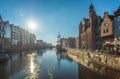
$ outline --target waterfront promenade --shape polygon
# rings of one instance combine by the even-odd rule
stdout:
[[[115,69],[120,70],[120,56],[113,55],[104,53],[97,51],[89,51],[91,50],[87,51],[89,50],[74,49],[70,49],[67,51],[67,55],[74,60],[79,63],[85,66],[87,65],[85,64],[88,64],[90,62],[95,63],[109,67]]]

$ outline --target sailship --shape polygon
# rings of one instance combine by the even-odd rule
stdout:
[[[56,47],[57,51],[64,51],[66,50],[62,47],[61,42],[61,36],[59,31],[57,38],[58,38]]]

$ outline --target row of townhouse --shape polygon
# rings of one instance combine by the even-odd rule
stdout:
[[[29,32],[29,31],[22,28],[19,27],[21,26],[15,26],[14,24],[10,24],[9,21],[3,21],[2,17],[0,15],[0,48],[8,48],[23,47],[24,48],[29,47],[33,47],[31,46],[35,45],[36,38],[35,34]]]
[[[108,52],[108,50],[120,52],[120,7],[115,11],[114,15],[109,15],[108,12],[105,12],[103,18],[102,18],[96,14],[95,9],[94,11],[94,7],[91,2],[91,5],[89,7],[89,18],[82,18],[84,19],[80,22],[79,29],[78,44],[76,45],[80,48],[93,50],[100,49],[107,50]]]

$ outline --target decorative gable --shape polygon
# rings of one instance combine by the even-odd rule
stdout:
[[[101,35],[102,37],[107,36],[113,35],[113,28],[114,30],[113,25],[113,16],[112,15],[108,15],[108,12],[105,12],[104,14],[104,18],[102,19],[104,19],[101,26]]]

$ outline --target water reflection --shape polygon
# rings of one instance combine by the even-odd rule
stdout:
[[[102,66],[101,66],[97,64],[89,63],[91,64],[87,67],[83,66],[84,65],[79,65],[79,79],[120,79],[120,71],[119,71],[112,69]]]
[[[48,66],[48,73],[49,79],[53,79],[54,70],[54,66],[53,63],[50,63]]]
[[[25,51],[20,53],[14,52],[16,53],[9,54],[10,58],[8,62],[6,63],[0,63],[0,79],[120,79],[120,71],[118,71],[102,66],[88,62],[85,62],[85,60],[83,60],[83,64],[81,65],[80,65],[73,61],[68,57],[67,56],[65,52],[58,52],[54,50],[39,50],[35,51]]]
[[[8,63],[0,63],[0,79],[8,79],[9,77],[8,78],[9,74],[10,73],[8,73],[6,68],[7,64]]]
[[[36,59],[37,53],[33,52],[33,53],[27,55],[26,58],[26,67],[25,65],[26,69],[26,74],[27,74],[25,78],[26,79],[34,79],[38,78],[39,73],[40,69],[38,62]]]
[[[80,60],[82,64],[80,65],[79,66],[79,79],[120,79],[120,71],[115,70],[104,66],[102,66],[98,64],[92,63],[87,60],[84,60],[82,59]]]
[[[31,73],[33,73],[34,69],[33,59],[32,61],[31,59],[30,68]]]
[[[57,51],[56,52],[58,62],[58,66],[60,66],[61,62],[61,60],[68,60],[70,62],[74,61],[73,60],[67,56],[67,52]]]

